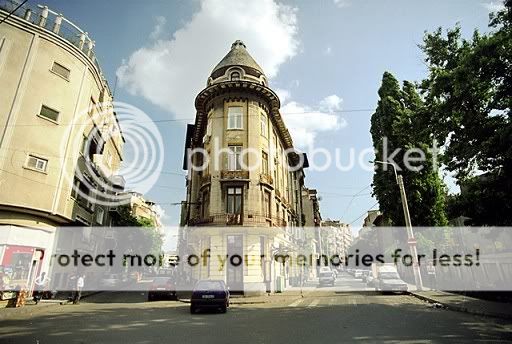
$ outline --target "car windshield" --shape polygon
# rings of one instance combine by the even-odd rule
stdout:
[[[400,279],[399,275],[395,272],[382,272],[380,275],[382,279]]]
[[[172,282],[171,278],[167,277],[155,277],[153,280],[154,283],[170,283]]]
[[[224,289],[223,284],[219,281],[202,281],[198,282],[195,289],[200,290],[222,290]]]
[[[320,273],[320,277],[330,277],[332,276],[332,272],[328,271],[330,272],[322,272]]]

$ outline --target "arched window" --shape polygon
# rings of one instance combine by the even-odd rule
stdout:
[[[234,72],[232,72],[231,75],[231,81],[236,81],[240,80],[240,73],[236,71]]]

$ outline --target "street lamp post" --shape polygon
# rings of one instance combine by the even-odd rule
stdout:
[[[395,176],[396,181],[399,188],[404,216],[408,239],[408,242],[413,261],[413,271],[416,285],[417,289],[421,291],[423,288],[421,275],[419,265],[416,242],[413,231],[405,188],[402,175],[398,174],[396,169],[396,165],[390,162],[378,161],[377,160],[372,162],[375,163],[392,166]]]

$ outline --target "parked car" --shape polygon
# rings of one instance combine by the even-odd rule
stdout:
[[[226,312],[229,305],[230,294],[228,289],[223,280],[199,280],[196,284],[193,290],[191,298],[190,311],[192,315],[198,310],[207,308],[210,309],[219,309],[222,313]]]
[[[374,284],[375,286],[375,290],[380,290],[384,292],[401,292],[403,293],[407,291],[407,284],[400,277],[396,271],[380,271],[377,280]]]
[[[148,292],[148,301],[151,301],[163,299],[172,299],[176,298],[176,286],[174,281],[172,277],[166,276],[158,276],[154,277],[149,291]]]
[[[332,270],[328,267],[322,267],[319,272],[319,278],[318,276],[320,286],[327,285],[329,285],[334,286],[335,282],[335,276]]]

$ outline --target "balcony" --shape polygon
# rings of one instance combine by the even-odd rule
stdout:
[[[229,171],[231,170],[222,170],[221,173],[221,181],[234,181],[238,180],[243,181],[249,181],[249,171],[237,170]]]
[[[27,3],[19,6],[21,1],[11,0],[0,0],[0,9],[7,12],[12,12],[12,15],[49,31],[67,41],[73,45],[90,59],[101,74],[101,69],[94,51],[94,41],[89,37],[87,32],[84,31],[72,22],[58,13],[49,9],[47,6],[36,5]]]
[[[273,183],[273,179],[271,175],[263,173],[261,174],[260,175],[260,184],[264,184],[268,186],[272,187]]]
[[[227,214],[215,214],[202,218],[194,218],[189,221],[189,226],[239,226],[243,225],[245,226],[268,227],[281,227],[283,228],[287,226],[287,221],[284,219],[276,217],[270,217],[259,215],[254,215],[250,214],[245,216],[241,214]]]

